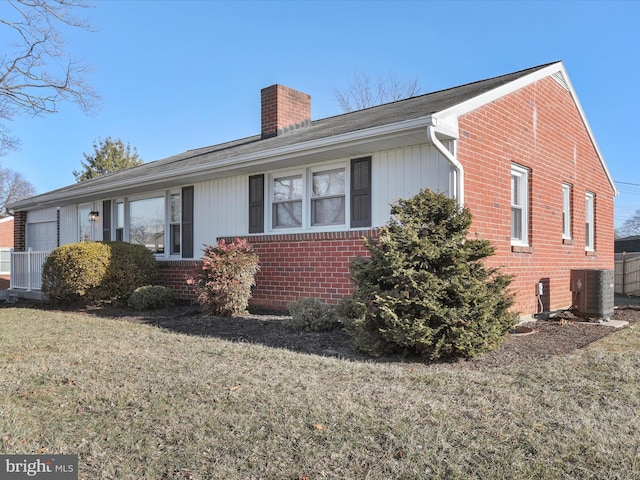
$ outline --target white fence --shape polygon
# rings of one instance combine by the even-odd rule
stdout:
[[[615,260],[615,293],[620,294],[636,294],[640,293],[640,257],[636,256],[632,258],[627,258],[627,256],[623,255],[621,260]]]
[[[42,282],[42,267],[47,257],[50,252],[46,251],[33,251],[30,247],[27,251],[21,252],[11,251],[11,276],[10,289],[33,290],[40,290]]]

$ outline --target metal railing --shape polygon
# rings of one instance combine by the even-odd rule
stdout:
[[[42,283],[42,267],[50,251],[33,251],[30,247],[27,251],[21,252],[17,252],[11,249],[11,272],[10,289],[32,290],[40,290]]]

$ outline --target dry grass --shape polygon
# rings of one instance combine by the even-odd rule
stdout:
[[[26,309],[0,308],[0,449],[7,453],[63,453],[80,455],[80,479],[390,479],[394,478],[483,479],[626,479],[640,478],[640,337],[636,328],[618,332],[573,355],[560,356],[532,366],[478,370],[441,366],[421,367],[351,361],[313,356],[251,344],[177,334],[153,327],[74,314]]]

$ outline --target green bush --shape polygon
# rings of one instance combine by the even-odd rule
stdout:
[[[107,245],[95,242],[83,242],[64,245],[53,250],[48,256],[43,266],[41,290],[47,300],[53,303],[76,303],[82,300],[89,301],[96,300],[96,293],[98,288],[105,280],[109,266],[110,256],[110,250]]]
[[[148,285],[137,288],[129,298],[127,303],[129,307],[139,311],[144,310],[152,310],[173,307],[175,304],[175,298],[172,290],[164,286],[154,285],[155,286]]]
[[[315,298],[300,298],[297,302],[289,304],[287,307],[292,317],[287,323],[291,326],[299,330],[326,331],[334,330],[340,326],[340,322],[336,314],[335,307],[327,304]]]
[[[251,296],[251,289],[255,284],[255,275],[259,270],[259,260],[246,239],[236,239],[231,244],[222,239],[214,246],[205,246],[202,263],[197,266],[192,277],[187,283],[195,285],[199,303],[205,312],[211,314],[230,316],[236,316],[245,313]]]
[[[486,240],[466,238],[472,219],[468,209],[459,207],[456,201],[424,189],[411,199],[397,201],[392,207],[392,218],[379,232],[378,240],[366,239],[365,244],[371,255],[367,258],[355,258],[350,265],[355,288],[354,299],[367,307],[363,317],[356,317],[348,327],[357,348],[375,355],[391,352],[413,353],[430,358],[459,357],[473,357],[497,348],[517,321],[517,316],[509,310],[514,301],[507,291],[511,278],[500,273],[498,269],[487,268],[482,261],[495,252],[493,246]]]
[[[136,289],[142,286],[156,284],[158,276],[158,264],[153,252],[144,246],[122,242],[104,242],[110,249],[110,260],[106,278],[101,286],[100,299],[115,299],[126,302]]]
[[[42,292],[51,303],[61,303],[94,302],[102,300],[114,300],[126,301],[136,288],[155,283],[157,279],[157,262],[152,252],[143,246],[130,244],[123,242],[82,242],[62,246],[53,250],[44,263],[42,278]]]

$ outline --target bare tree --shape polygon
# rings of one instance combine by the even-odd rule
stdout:
[[[408,98],[418,95],[421,89],[416,79],[407,82],[398,80],[391,72],[386,78],[378,78],[375,82],[371,80],[371,77],[365,74],[355,73],[351,83],[347,90],[342,91],[338,90],[334,91],[335,97],[344,112],[349,112],[366,108],[381,104]]]
[[[10,203],[35,195],[36,191],[34,186],[24,178],[22,174],[6,168],[0,167],[0,218],[8,216],[8,214],[6,206]]]
[[[87,66],[69,57],[65,49],[65,40],[61,32],[64,27],[75,27],[91,31],[91,26],[74,14],[77,10],[91,6],[84,0],[6,0],[0,20],[0,27],[5,27],[4,31],[11,34],[11,41],[1,47],[3,51],[0,55],[0,121],[7,122],[20,115],[38,116],[57,112],[58,104],[63,101],[75,102],[84,112],[91,112],[98,104],[98,96],[85,80]],[[0,124],[0,156],[17,147],[20,141],[11,135],[6,125]]]
[[[616,238],[622,238],[632,236],[636,236],[640,235],[640,208],[635,213],[622,224],[621,227],[615,230],[615,234]]]

